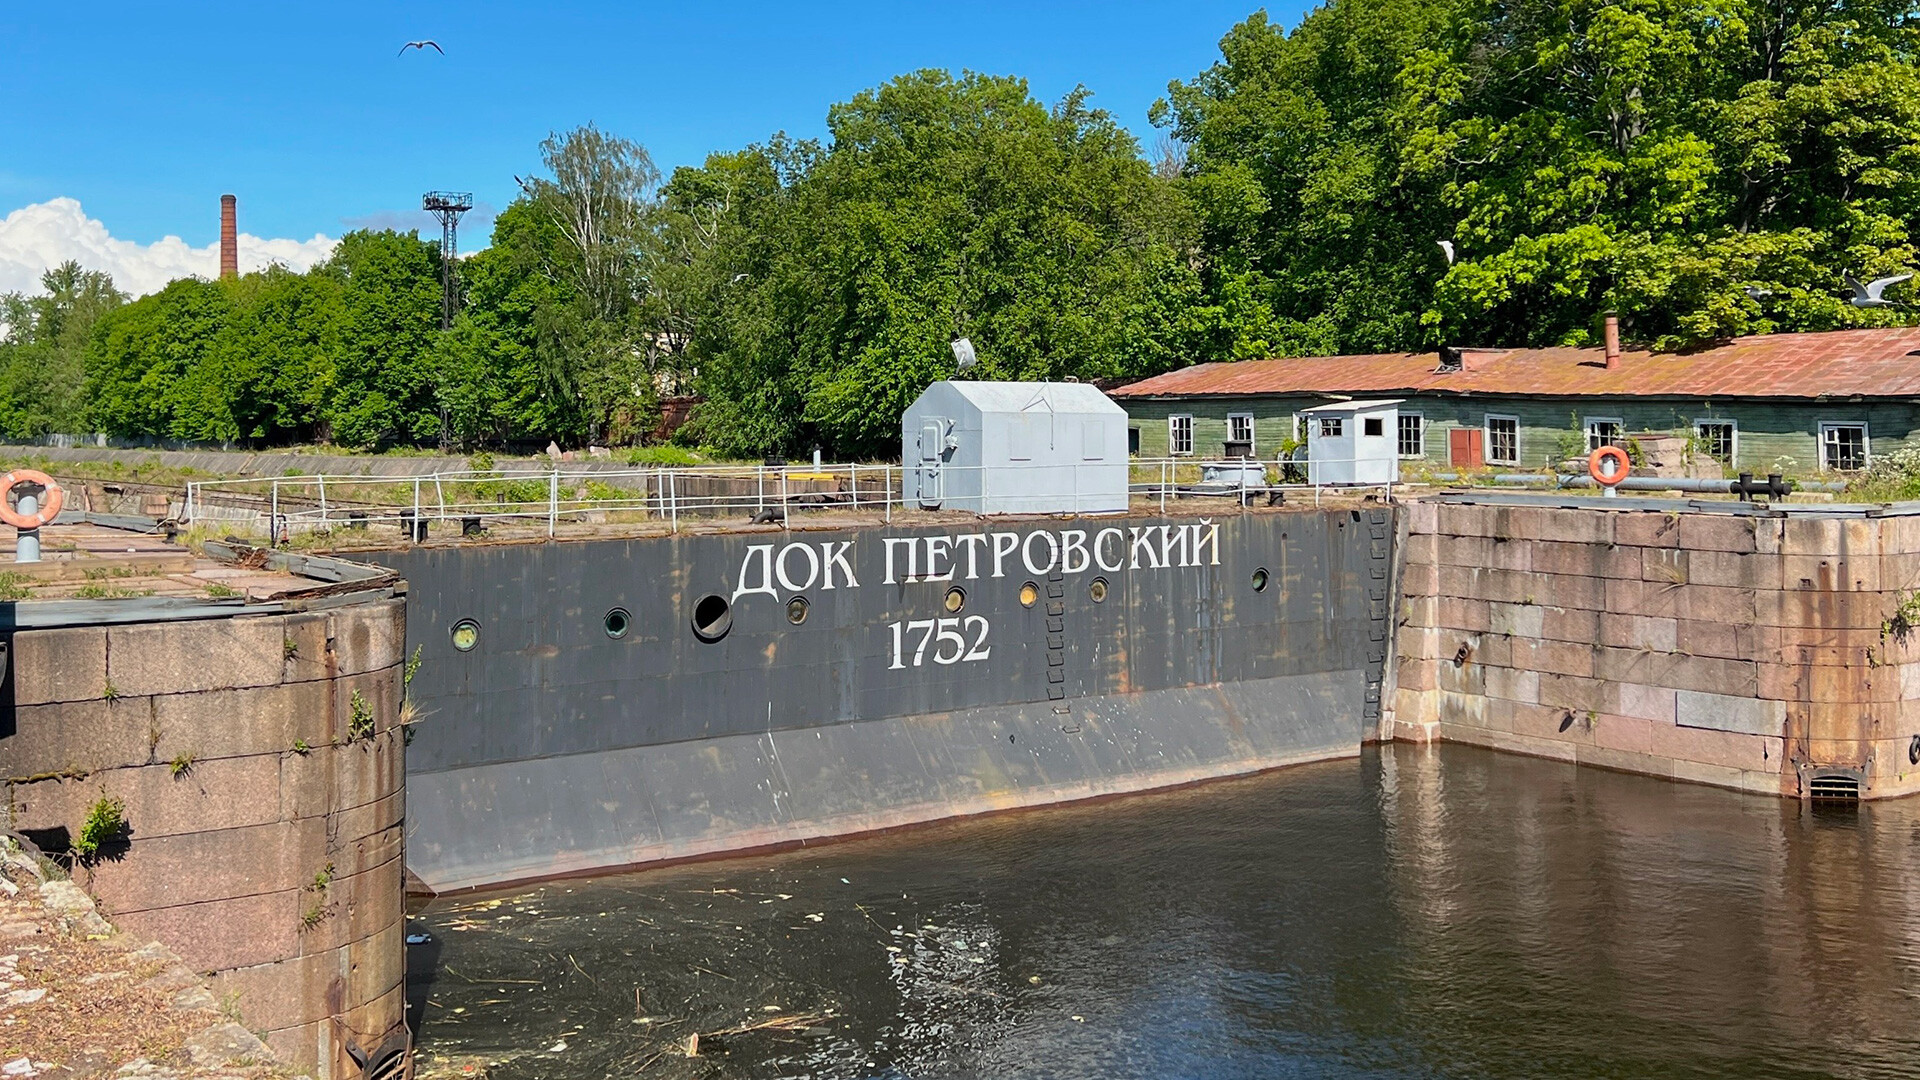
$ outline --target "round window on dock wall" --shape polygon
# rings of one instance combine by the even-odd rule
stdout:
[[[958,586],[952,586],[945,593],[943,603],[945,610],[950,614],[958,614],[964,608],[966,601],[965,590]]]
[[[692,620],[693,633],[703,642],[714,643],[724,638],[731,629],[731,607],[727,599],[716,594],[709,594],[700,598],[694,606]]]
[[[1104,577],[1096,577],[1089,583],[1089,597],[1095,603],[1103,603],[1109,594],[1109,584]]]
[[[806,621],[810,608],[809,602],[803,597],[796,596],[790,600],[786,606],[787,620],[794,625],[801,625]]]
[[[1037,601],[1039,594],[1037,583],[1030,581],[1022,585],[1019,592],[1019,603],[1026,608],[1032,608]]]
[[[623,608],[615,608],[607,612],[604,618],[604,626],[606,634],[611,638],[618,639],[625,637],[629,631],[631,624],[631,617],[629,612]]]
[[[450,635],[452,645],[458,652],[470,652],[477,644],[480,632],[479,625],[474,620],[465,619],[458,622],[451,628]]]
[[[1255,569],[1252,575],[1251,580],[1252,587],[1255,592],[1264,592],[1269,583],[1269,572],[1265,567]]]

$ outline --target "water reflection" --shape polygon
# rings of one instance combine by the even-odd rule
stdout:
[[[561,885],[437,906],[413,921],[420,1044],[427,1056],[480,1055],[503,1077],[693,1076],[697,1077],[1920,1076],[1920,922],[1916,902],[1920,807],[1900,802],[1831,815],[1754,797],[1461,748],[1394,747],[1361,758],[1148,798],[972,822],[801,852]],[[700,1055],[685,1056],[685,1037],[699,1032]]]

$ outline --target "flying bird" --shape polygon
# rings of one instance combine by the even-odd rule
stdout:
[[[1772,295],[1772,290],[1763,288],[1756,286],[1750,285],[1744,288],[1745,295],[1750,299],[1758,300]]]
[[[397,55],[403,55],[409,49],[417,49],[424,51],[424,47],[432,47],[437,52],[444,56],[444,51],[434,40],[428,40],[410,41],[405,44]]]
[[[1442,239],[1437,241],[1438,246],[1442,249],[1449,265],[1453,264],[1455,260],[1455,252],[1453,243],[1449,240]]]
[[[1845,281],[1854,294],[1850,301],[1853,306],[1861,308],[1874,308],[1890,306],[1893,302],[1883,298],[1882,294],[1887,287],[1909,280],[1914,276],[1911,272],[1877,279],[1864,285],[1850,274],[1844,275]]]
[[[952,351],[957,363],[956,372],[968,370],[978,363],[977,355],[973,346],[969,339],[964,336],[955,340],[951,344]]]

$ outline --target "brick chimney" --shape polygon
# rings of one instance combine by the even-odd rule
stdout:
[[[1604,344],[1605,366],[1609,370],[1619,368],[1621,360],[1621,350],[1619,332],[1619,321],[1616,313],[1608,312],[1605,317],[1604,330]]]
[[[236,206],[237,200],[234,194],[222,194],[221,199],[220,253],[220,276],[224,279],[238,277],[238,269]]]

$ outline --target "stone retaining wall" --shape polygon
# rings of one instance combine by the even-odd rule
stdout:
[[[403,730],[398,724],[402,690],[404,601],[385,597],[311,613],[18,632],[12,638],[11,708],[0,712],[0,775],[7,777],[10,824],[45,847],[70,843],[97,800],[124,799],[127,832],[75,873],[120,929],[163,940],[203,973],[282,1060],[325,1078],[358,1075],[345,1047],[368,1053],[404,1028]]]
[[[1440,738],[1758,792],[1801,797],[1818,777],[1854,778],[1863,798],[1919,791],[1920,631],[1905,640],[1888,620],[1920,582],[1920,518],[1748,517],[1716,512],[1580,509],[1426,501],[1409,505],[1391,737],[1419,740]]]

